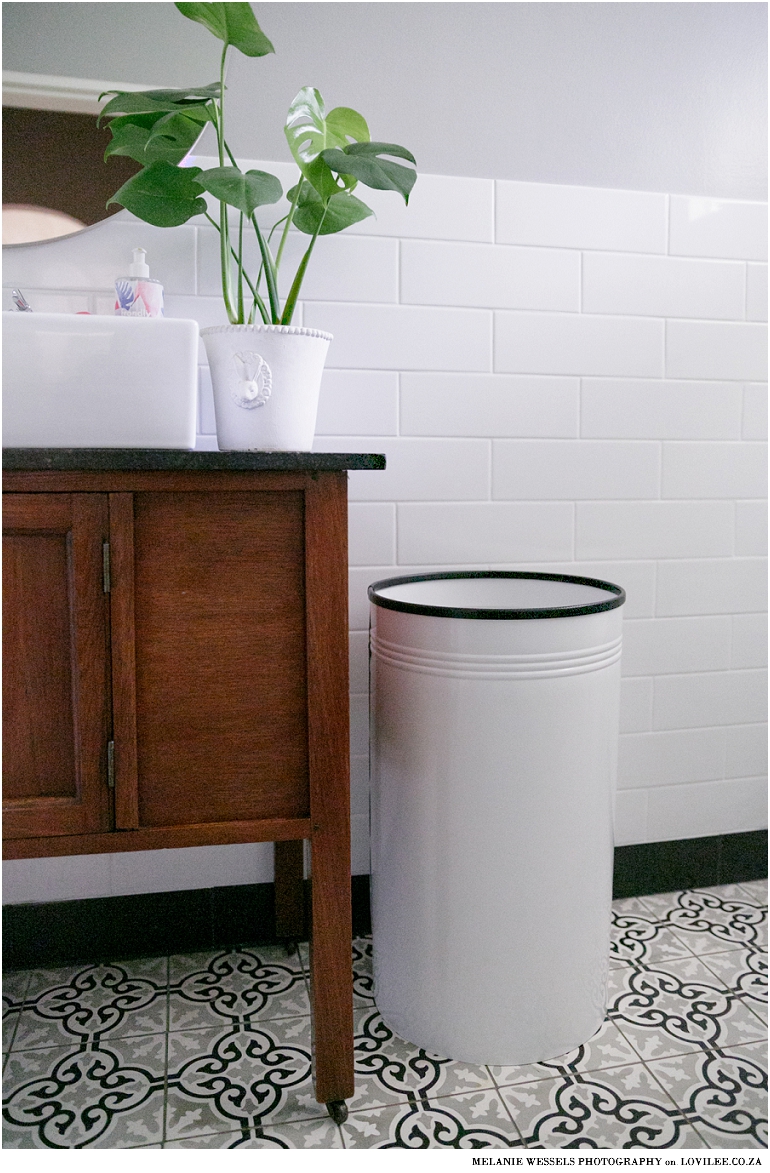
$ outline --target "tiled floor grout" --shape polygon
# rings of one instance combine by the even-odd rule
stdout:
[[[630,1147],[657,1147],[634,1142],[619,1106],[633,1106],[665,1147],[683,1143],[710,1148],[731,1147],[732,1141],[763,1147],[762,1131],[738,1133],[727,1117],[722,1121],[698,1080],[719,1078],[740,1100],[742,1114],[759,1112],[757,1062],[766,1027],[755,996],[763,975],[757,972],[758,934],[763,917],[759,886],[733,885],[614,902],[621,921],[610,969],[614,989],[602,1038],[591,1050],[591,1041],[553,1064],[496,1074],[492,1067],[437,1060],[393,1035],[384,1025],[366,991],[370,949],[365,938],[357,941],[356,1014],[371,1024],[368,1068],[358,1050],[358,1097],[349,1103],[350,1123],[340,1126],[314,1107],[309,1078],[309,981],[306,946],[289,957],[279,948],[256,947],[124,962],[128,986],[118,995],[101,967],[78,965],[35,970],[11,979],[13,1024],[4,1063],[8,1086],[7,1147],[100,1147],[110,1137],[110,1147],[219,1147],[212,1138],[253,1147],[299,1147],[308,1142],[320,1147],[455,1146],[463,1136],[481,1145],[563,1147],[578,1130],[599,1147],[615,1147],[606,1138],[630,1139]],[[117,1062],[139,1097],[135,1111],[115,1112],[98,1136],[79,1113],[99,1081],[77,1062],[83,1037],[87,1054]],[[25,1105],[40,1070],[52,1087],[58,1065],[71,1053],[80,1084],[68,1144],[46,1129]],[[222,1116],[214,1091],[215,1077],[229,1081],[244,1107]],[[276,1090],[260,1055],[276,1055],[287,1082]],[[710,1008],[688,1020],[688,1001],[697,1000],[699,983]],[[646,1019],[635,991],[639,982],[654,1013]],[[563,1089],[576,1104],[589,1097],[580,1113],[558,1098]],[[129,1034],[109,1034],[128,1013]],[[266,1140],[260,1141],[253,1130],[261,1119]],[[164,1002],[163,1025],[151,1007]],[[157,1139],[133,1145],[140,1131]],[[162,1057],[151,1050],[162,1034]],[[742,1084],[731,1055],[741,1059]],[[598,1087],[602,1104],[590,1106]],[[68,1084],[57,1093],[64,1104]],[[223,1051],[209,1051],[222,1038]]]

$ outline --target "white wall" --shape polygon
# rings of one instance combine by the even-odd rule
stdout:
[[[236,155],[288,159],[282,128],[289,103],[302,85],[317,85],[330,105],[353,106],[368,118],[374,139],[403,143],[414,152],[421,172],[758,199],[767,199],[767,5],[760,3],[256,3],[252,6],[276,53],[256,61],[233,53],[228,78],[229,137]],[[218,44],[204,29],[181,17],[170,3],[3,3],[4,69],[169,87],[211,82],[218,73]]]
[[[318,421],[318,449],[386,453],[388,469],[350,474],[350,612],[354,872],[368,871],[367,682],[367,584],[393,574],[445,568],[535,568],[595,575],[626,587],[617,843],[626,844],[752,830],[765,825],[765,501],[767,237],[766,205],[652,193],[422,175],[406,210],[391,193],[366,193],[379,215],[342,236],[321,238],[305,287],[300,322],[333,332]],[[153,274],[165,282],[167,314],[215,324],[225,321],[218,294],[216,232],[204,224],[154,230],[124,214],[66,240],[4,249],[4,286],[19,285],[37,310],[112,312],[111,285],[137,243],[146,246]],[[270,878],[271,848],[266,845],[7,863],[5,900],[49,899],[251,882]],[[213,411],[207,370],[201,365],[200,447],[215,447]],[[288,187],[291,168],[258,162],[279,175]]]

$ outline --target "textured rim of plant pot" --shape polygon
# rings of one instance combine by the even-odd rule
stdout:
[[[232,324],[200,328],[200,337],[221,333],[254,332],[264,332],[302,335],[321,339],[330,342],[334,336],[323,331],[308,327],[267,323],[255,323],[251,324]]]

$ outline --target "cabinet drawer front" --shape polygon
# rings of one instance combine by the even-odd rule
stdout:
[[[151,827],[307,815],[308,809],[307,684],[304,579],[304,495],[301,491],[137,493],[134,498],[134,602],[139,826]]]
[[[9,838],[45,835],[64,835],[107,830],[110,825],[110,804],[106,775],[106,756],[109,733],[108,647],[102,561],[107,519],[106,497],[96,494],[32,494],[4,496],[3,684],[4,834]]]

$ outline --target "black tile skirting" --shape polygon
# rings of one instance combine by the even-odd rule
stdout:
[[[619,847],[615,849],[613,893],[615,898],[629,897],[690,888],[744,882],[768,877],[768,834],[767,829],[747,832]]]
[[[235,945],[268,943],[276,940],[273,884],[262,884],[35,904],[6,905],[3,909],[3,968],[15,969],[195,951]],[[615,849],[614,894],[616,898],[746,881],[767,877],[767,830],[621,847]],[[352,881],[353,933],[357,936],[370,932],[369,876],[354,876]]]

